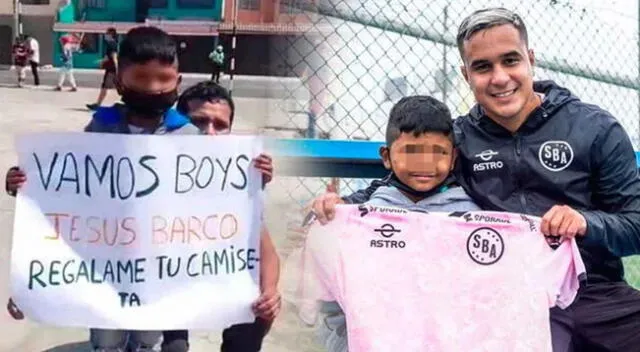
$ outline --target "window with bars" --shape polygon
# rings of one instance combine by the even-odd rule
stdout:
[[[239,4],[239,8],[245,10],[260,10],[260,0],[240,0]]]

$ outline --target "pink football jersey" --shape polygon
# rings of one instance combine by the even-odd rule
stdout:
[[[432,213],[428,214],[409,212],[402,209],[362,205],[344,205],[337,208],[335,220],[324,226],[315,223],[310,229],[302,255],[303,267],[299,290],[302,316],[306,321],[315,321],[320,301],[337,301],[346,314],[349,352],[398,351],[479,351],[551,351],[549,308],[555,306],[566,308],[574,299],[585,271],[575,240],[565,240],[554,251],[540,232],[540,219],[523,215],[493,212],[472,212],[461,214]]]

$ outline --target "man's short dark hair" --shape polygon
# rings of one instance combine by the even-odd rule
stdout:
[[[514,12],[504,8],[486,8],[474,12],[463,20],[458,30],[457,39],[457,45],[461,56],[464,61],[464,41],[468,40],[477,32],[501,25],[513,25],[518,31],[520,37],[528,48],[528,33],[524,22],[520,16]]]
[[[114,36],[117,35],[117,31],[116,28],[112,27],[110,27],[106,30],[106,34]]]
[[[206,101],[211,102],[226,101],[230,107],[231,112],[230,123],[231,125],[233,122],[235,107],[232,99],[227,89],[226,89],[213,81],[202,81],[186,89],[179,97],[177,105],[177,110],[184,115],[190,115],[189,102],[194,101]]]
[[[119,66],[124,67],[131,64],[144,64],[151,61],[156,60],[165,65],[174,65],[177,61],[177,49],[176,44],[171,36],[159,28],[148,26],[140,26],[132,29],[126,34],[119,47],[118,56]]]
[[[386,132],[386,145],[390,148],[393,142],[403,133],[412,133],[415,137],[428,132],[434,132],[441,133],[452,138],[452,129],[453,123],[450,111],[446,105],[433,97],[427,96],[410,96],[403,98],[396,103],[391,110]]]

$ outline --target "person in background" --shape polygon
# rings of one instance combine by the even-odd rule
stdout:
[[[82,39],[73,34],[62,36],[60,40],[62,51],[62,55],[61,60],[63,65],[60,69],[58,83],[55,90],[61,92],[65,81],[68,77],[69,82],[71,85],[71,92],[77,92],[77,86],[73,72],[73,56],[75,52],[79,50],[79,46]]]
[[[26,76],[26,72],[25,72],[29,58],[29,49],[25,41],[23,36],[19,36],[15,38],[15,42],[12,48],[13,61],[15,66],[18,82],[18,87],[22,87]]]
[[[26,43],[29,50],[29,63],[34,80],[34,85],[39,87],[40,83],[39,73],[38,70],[40,62],[40,54],[39,43],[37,39],[32,36],[27,34],[26,37]]]
[[[219,84],[221,72],[223,71],[225,57],[224,50],[222,45],[218,45],[214,51],[209,54],[209,58],[212,62],[213,66],[213,70],[211,80]]]
[[[100,66],[105,70],[101,87],[101,89],[96,102],[91,104],[87,104],[86,107],[90,110],[96,110],[101,106],[105,99],[109,90],[112,90],[116,88],[116,84],[118,61],[118,45],[117,32],[115,28],[112,27],[107,29],[104,42],[104,56]]]

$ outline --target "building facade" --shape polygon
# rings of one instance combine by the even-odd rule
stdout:
[[[72,0],[56,12],[52,42],[52,63],[59,65],[59,52],[58,37],[69,32],[85,33],[82,52],[74,58],[76,68],[95,68],[102,55],[103,35],[107,28],[114,27],[121,35],[136,26],[149,25],[160,27],[172,35],[179,44],[181,72],[209,72],[211,68],[208,55],[218,43],[224,46],[227,58],[231,56],[232,38],[235,23],[236,40],[235,61],[235,74],[282,76],[298,75],[295,59],[291,60],[294,46],[306,42],[298,40],[313,28],[308,14],[304,14],[302,0]],[[228,64],[225,71],[231,70]]]

